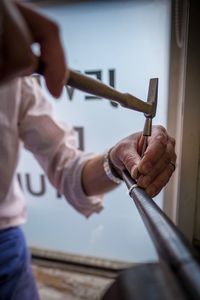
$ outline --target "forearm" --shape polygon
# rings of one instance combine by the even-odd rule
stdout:
[[[107,176],[104,170],[103,164],[104,164],[104,155],[100,155],[93,158],[86,163],[83,169],[82,174],[82,185],[85,192],[88,196],[90,196],[102,194],[110,191],[117,187],[118,185],[110,180]]]

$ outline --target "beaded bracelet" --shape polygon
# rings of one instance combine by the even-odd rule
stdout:
[[[104,158],[103,165],[104,171],[107,177],[113,182],[117,184],[120,184],[122,180],[121,179],[114,169],[112,165],[112,162],[110,161],[109,154],[110,150],[105,153]]]

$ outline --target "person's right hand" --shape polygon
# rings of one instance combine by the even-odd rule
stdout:
[[[58,25],[46,17],[39,13],[29,5],[18,2],[16,2],[5,0],[0,0],[0,8],[2,15],[0,42],[0,84],[1,84],[15,77],[30,75],[37,70],[39,61],[42,61],[44,67],[43,74],[45,78],[46,84],[51,94],[55,97],[59,97],[60,94],[68,76],[66,61],[60,38]],[[40,47],[40,54],[38,58],[32,51],[31,47],[33,43],[38,43]]]
[[[140,156],[141,152],[141,147],[142,132],[135,133],[124,139],[118,143],[111,149],[110,154],[110,160],[115,170],[118,174],[125,169],[128,170],[132,178],[136,180],[138,185],[146,190],[147,194],[152,197],[156,196],[167,183],[169,180],[175,169],[176,160],[175,145],[175,140],[167,132],[164,127],[157,125],[159,126],[153,126],[152,131],[152,136],[148,140],[148,145],[143,157]]]

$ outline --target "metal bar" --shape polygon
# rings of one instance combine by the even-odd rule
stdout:
[[[191,299],[200,299],[200,266],[197,258],[192,248],[175,225],[171,221],[158,206],[146,193],[143,189],[138,187],[135,181],[131,177],[127,171],[124,171],[122,175],[125,182],[129,190],[130,197],[132,198],[147,228],[159,255],[160,259],[167,263],[191,296]]]

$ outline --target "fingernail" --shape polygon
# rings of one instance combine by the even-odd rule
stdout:
[[[144,163],[141,167],[142,171],[142,173],[148,173],[152,168],[152,164],[149,162]]]

